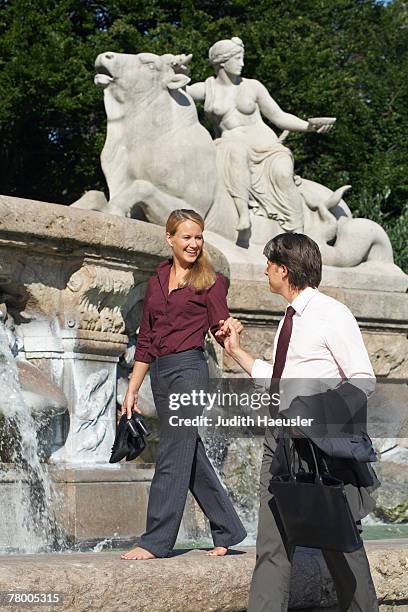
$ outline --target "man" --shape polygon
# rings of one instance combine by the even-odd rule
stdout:
[[[369,395],[375,384],[374,373],[357,323],[351,312],[344,304],[319,292],[322,268],[321,255],[316,243],[304,234],[286,233],[277,236],[266,244],[264,251],[267,261],[266,273],[271,291],[284,297],[289,302],[284,319],[280,322],[274,342],[274,366],[254,357],[241,348],[239,335],[243,328],[238,320],[230,318],[221,324],[218,334],[224,338],[225,349],[253,379],[274,379],[272,384],[287,379],[299,379],[299,383],[312,380],[320,384],[325,382],[331,389],[345,381],[357,386],[360,394],[362,390]],[[274,505],[273,496],[268,489],[272,475],[279,472],[279,443],[276,430],[266,429],[260,484],[260,508],[256,549],[257,555],[249,596],[248,612],[285,612],[288,608],[291,567],[294,550],[286,542],[272,512]],[[351,553],[323,550],[323,554],[334,581],[341,611],[353,612],[374,612],[378,610],[377,599],[365,551],[363,547]],[[346,486],[346,494],[356,522],[372,509],[366,488],[367,483],[359,481],[357,470],[344,471],[344,463],[338,460]],[[285,403],[290,404],[290,397]]]

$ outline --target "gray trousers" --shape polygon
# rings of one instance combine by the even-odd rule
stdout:
[[[154,476],[151,485],[147,511],[147,523],[145,533],[137,539],[137,544],[158,557],[166,557],[174,547],[182,518],[188,490],[190,490],[204,514],[209,519],[214,545],[228,547],[241,542],[246,536],[246,532],[224,488],[220,482],[208,458],[202,441],[198,433],[197,427],[175,428],[169,426],[169,416],[191,418],[202,413],[202,406],[189,405],[180,407],[177,411],[169,410],[169,394],[191,393],[193,389],[206,390],[208,383],[208,367],[202,351],[194,349],[178,353],[167,355],[154,360],[150,367],[152,391],[160,423],[160,436]]]
[[[256,562],[249,594],[248,612],[286,612],[288,608],[291,570],[294,549],[286,542],[272,494],[267,490],[278,463],[276,454],[277,444],[271,430],[266,431],[260,481],[260,507],[256,548]],[[375,612],[379,609],[365,549],[363,548],[351,553],[323,550],[323,555],[334,582],[340,609],[344,612]]]

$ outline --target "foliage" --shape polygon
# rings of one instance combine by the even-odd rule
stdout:
[[[261,80],[284,110],[303,117],[327,115],[338,117],[335,129],[327,136],[291,134],[286,142],[294,151],[297,173],[335,188],[348,182],[354,186],[346,198],[354,214],[371,218],[383,225],[391,236],[398,264],[408,269],[408,217],[407,206],[408,184],[404,162],[407,158],[408,29],[407,6],[404,0],[384,4],[371,0],[225,0],[204,0],[197,2],[181,0],[109,0],[0,0],[0,193],[69,204],[89,189],[107,189],[99,165],[99,156],[105,137],[106,122],[101,92],[93,86],[93,65],[97,54],[109,50],[132,53],[148,50],[155,53],[194,53],[191,74],[193,82],[205,78],[212,72],[206,58],[209,46],[219,39],[237,35],[243,39],[246,49],[244,75]]]
[[[389,508],[385,508],[377,507],[375,510],[375,516],[386,523],[405,524],[407,523],[408,515],[408,500],[404,500],[403,502],[393,507]]]

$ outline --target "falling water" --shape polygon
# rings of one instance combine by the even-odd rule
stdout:
[[[230,498],[244,525],[248,535],[244,543],[249,546],[255,543],[259,502],[259,484],[260,468],[263,448],[262,443],[262,437],[251,435],[245,438],[232,437],[221,429],[215,428],[210,431],[200,431],[206,447],[208,456],[217,474],[227,490]],[[214,357],[210,354],[208,361],[210,378],[217,380],[222,379],[225,375]],[[201,530],[200,539],[203,543],[211,544],[208,527],[206,535]],[[185,525],[181,538],[186,542],[192,539]]]
[[[228,492],[229,496],[243,523],[248,535],[245,541],[245,545],[251,545],[255,544],[259,502],[259,487],[260,467],[262,455],[262,441],[259,437],[235,438],[221,434],[217,436],[205,437],[207,452],[212,464]]]
[[[17,367],[4,323],[0,319],[0,475],[2,522],[0,526],[0,552],[23,552],[27,553],[42,552],[64,548],[64,537],[56,522],[52,508],[55,503],[56,497],[52,487],[46,466],[40,462],[38,440],[37,436],[39,425],[32,417],[25,403],[19,380]],[[9,464],[1,463],[5,456]]]

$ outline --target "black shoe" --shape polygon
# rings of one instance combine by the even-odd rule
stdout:
[[[133,411],[131,419],[127,420],[127,427],[130,434],[128,440],[128,445],[132,447],[126,458],[127,461],[131,461],[141,454],[146,446],[144,436],[150,435],[150,432],[142,416],[137,414],[137,413]]]
[[[131,419],[128,419],[126,414],[122,415],[120,420],[112,449],[109,463],[115,463],[120,461],[125,457],[128,462],[139,456],[146,446],[144,436],[148,436],[150,432],[141,415],[133,412]]]
[[[129,452],[126,457],[126,461],[131,461],[138,457],[142,453],[146,446],[146,444],[143,437],[139,436],[135,437],[129,436],[129,440],[131,448]]]
[[[118,426],[117,431],[111,453],[111,456],[108,463],[115,463],[121,461],[131,450],[129,442],[130,437],[128,428],[127,423],[128,419],[126,414],[121,416]]]
[[[133,411],[131,419],[128,421],[128,425],[131,431],[132,435],[136,436],[135,429],[138,431],[140,436],[145,437],[149,436],[151,432],[150,431],[142,415],[141,415]]]

